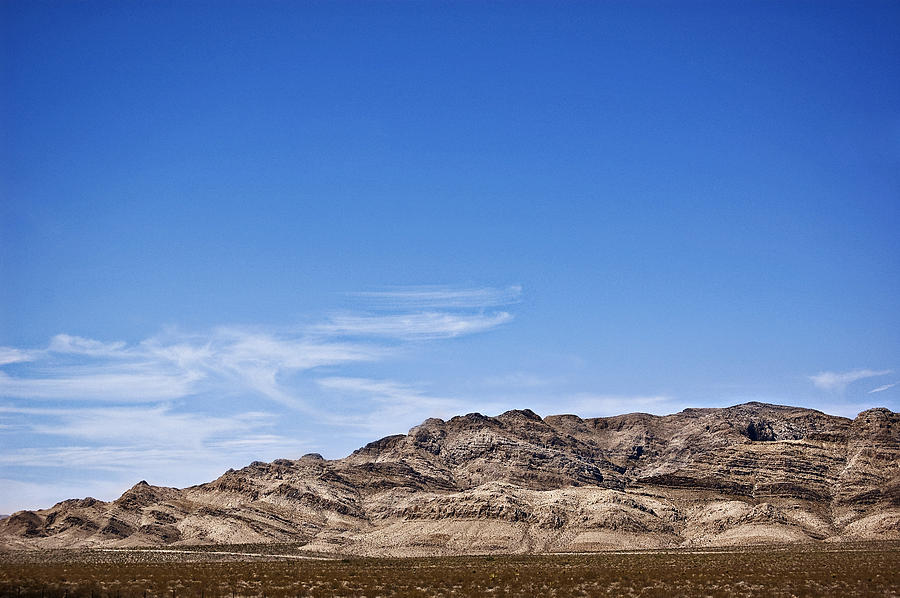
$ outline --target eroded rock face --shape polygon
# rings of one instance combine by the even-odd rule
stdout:
[[[46,510],[18,512],[0,521],[0,545],[10,548],[161,545],[166,544],[286,542],[305,544],[312,550],[362,554],[449,554],[492,551],[520,552],[808,541],[900,537],[900,415],[885,409],[872,409],[851,420],[800,408],[750,403],[724,409],[691,409],[665,417],[637,414],[587,420],[569,414],[542,418],[529,410],[511,411],[492,418],[474,413],[445,420],[429,419],[405,434],[374,441],[344,459],[329,461],[316,454],[269,463],[257,462],[205,484],[182,489],[156,487],[141,481],[115,501],[66,500]]]

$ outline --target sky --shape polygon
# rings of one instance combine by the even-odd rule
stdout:
[[[384,435],[403,433],[427,418],[519,408],[592,417],[639,411],[660,414],[753,401],[804,406],[851,418],[868,407],[900,408],[900,4],[894,2],[181,2],[0,0],[0,514],[88,495],[108,500],[140,480],[183,487],[213,479],[228,468],[315,452],[337,459]]]

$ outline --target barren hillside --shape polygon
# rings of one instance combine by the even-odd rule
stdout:
[[[754,543],[900,538],[900,414],[884,409],[867,410],[852,420],[802,408],[750,403],[722,409],[690,409],[668,416],[633,414],[586,420],[570,414],[541,418],[529,410],[508,412],[493,418],[474,413],[444,421],[430,418],[404,435],[390,436],[371,443],[343,459],[328,461],[315,454],[230,470],[212,482],[183,489],[157,487],[141,481],[113,502],[89,498],[66,500],[46,510],[18,512],[0,522],[0,545],[6,548],[272,542],[300,543],[312,550],[346,554],[411,555],[497,552],[587,551],[626,547],[706,546]]]

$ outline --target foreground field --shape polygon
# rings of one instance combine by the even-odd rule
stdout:
[[[742,550],[619,552],[594,554],[396,559],[315,559],[290,546],[211,547],[178,551],[54,551],[0,554],[0,598],[90,598],[174,598],[338,596],[692,596],[900,596],[900,542],[757,547]]]

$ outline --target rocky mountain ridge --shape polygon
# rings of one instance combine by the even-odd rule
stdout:
[[[111,503],[88,498],[64,501],[46,510],[18,512],[0,522],[0,545],[7,549],[89,546],[128,546],[215,543],[291,542],[315,551],[345,554],[403,555],[590,550],[882,538],[900,538],[900,414],[882,408],[865,411],[852,420],[802,408],[749,403],[728,408],[690,409],[668,416],[636,414],[586,419],[571,415],[541,417],[529,410],[513,410],[492,418],[475,413],[444,420],[430,418],[404,435],[389,436],[362,447],[344,459],[326,460],[316,454],[230,470],[212,482],[182,489],[153,486],[141,481]]]

